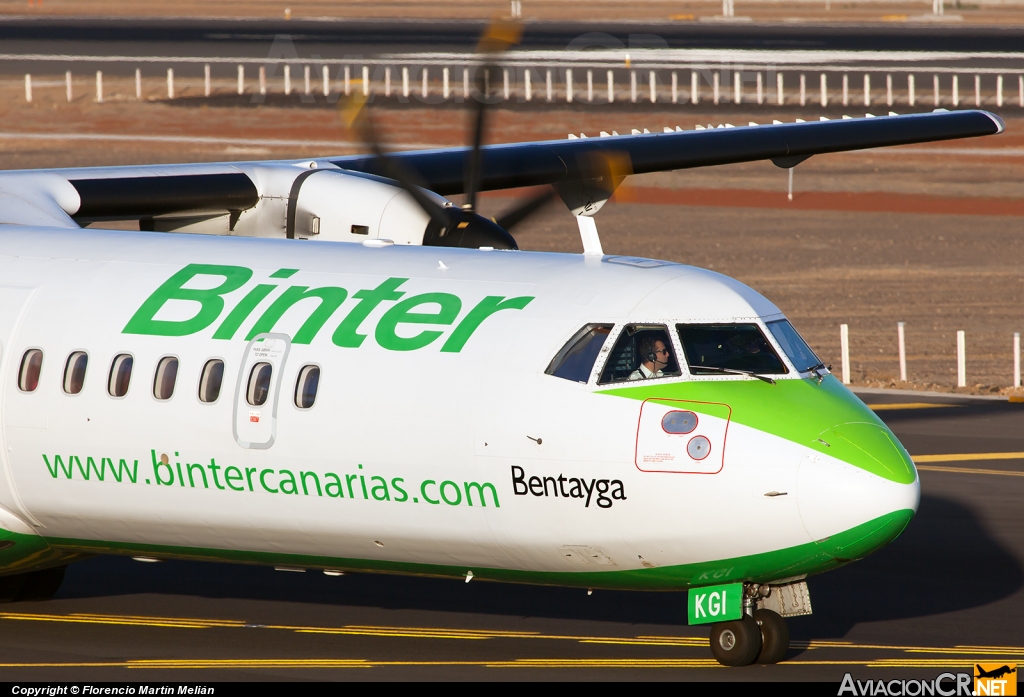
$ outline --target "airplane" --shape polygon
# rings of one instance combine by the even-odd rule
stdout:
[[[985,671],[980,665],[976,664],[976,678],[985,678],[998,679],[1016,672],[1016,668],[1010,668],[1007,664],[991,671]]]
[[[805,579],[859,559],[895,540],[917,511],[921,486],[913,462],[894,434],[824,366],[777,305],[733,278],[680,263],[603,253],[593,216],[628,174],[760,160],[791,168],[811,155],[1002,133],[999,117],[975,110],[495,145],[462,148],[284,161],[7,171],[0,179],[0,601],[46,599],[58,591],[66,565],[95,554],[236,562],[327,571],[382,572],[585,588],[688,592],[690,623],[711,625],[710,651],[725,666],[779,662],[789,647],[786,617],[811,612]],[[579,223],[584,254],[519,251],[508,227],[540,203],[531,197],[502,225],[475,212],[477,191],[552,185]],[[139,220],[140,231],[83,228],[113,220]],[[457,207],[443,197],[462,193],[469,205]]]

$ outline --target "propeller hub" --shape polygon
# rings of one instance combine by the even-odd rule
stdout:
[[[451,207],[443,209],[447,221],[443,224],[433,219],[429,222],[423,238],[423,246],[476,248],[485,247],[514,250],[519,248],[513,237],[503,228],[493,221],[468,210]]]

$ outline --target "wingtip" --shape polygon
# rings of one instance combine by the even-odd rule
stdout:
[[[970,110],[971,113],[984,115],[986,117],[993,123],[996,129],[992,135],[1002,134],[1006,128],[1004,120],[996,114],[985,110],[978,109],[976,110]],[[962,114],[966,112],[958,112]]]
[[[1001,117],[993,113],[985,111],[987,112],[983,112],[995,123],[997,129],[995,134],[1000,134],[1004,132],[1006,127],[1005,123]]]

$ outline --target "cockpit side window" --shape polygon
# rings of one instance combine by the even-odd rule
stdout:
[[[756,323],[742,324],[678,324],[677,328],[690,372],[695,375],[720,374],[725,370],[747,371],[762,374],[787,374],[788,370]]]
[[[596,360],[601,349],[604,345],[614,325],[608,324],[588,324],[578,331],[562,348],[552,360],[545,372],[549,375],[581,383],[588,382]]]
[[[790,360],[798,372],[806,372],[819,367],[824,367],[821,361],[788,320],[784,319],[766,323],[768,328],[786,355]]]
[[[605,365],[598,384],[624,382],[680,376],[680,370],[667,329],[664,325],[631,324],[624,327]]]

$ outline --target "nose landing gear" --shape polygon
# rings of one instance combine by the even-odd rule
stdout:
[[[756,609],[756,600],[762,590],[756,584],[745,585],[743,598],[744,614],[740,619],[712,624],[710,640],[711,651],[716,660],[725,666],[743,666],[753,664],[773,664],[783,659],[789,647],[789,630],[783,617],[770,609]]]
[[[716,660],[720,663],[727,666],[742,666],[749,665],[755,662],[762,648],[763,641],[760,629],[753,617],[745,615],[738,620],[716,623],[712,625],[710,640],[711,651]]]
[[[782,660],[788,650],[790,637],[788,627],[784,618],[772,610],[764,609],[756,609],[753,614],[753,619],[759,627],[762,640],[762,646],[755,662],[761,664],[773,664]]]

